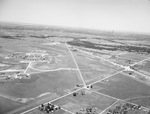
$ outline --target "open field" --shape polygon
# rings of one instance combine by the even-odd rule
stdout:
[[[26,69],[28,64],[24,63],[16,63],[18,64],[14,63],[16,64],[9,63],[5,63],[5,66],[0,66],[0,71],[7,70],[25,70]],[[4,61],[3,60],[3,62],[4,62]],[[8,62],[8,61],[7,60],[7,62]]]
[[[50,50],[47,51],[51,52],[50,51],[57,53],[56,52],[63,54],[61,55],[64,55],[68,53],[68,50],[65,45],[60,43],[54,43],[56,42],[52,43],[47,43],[43,44],[44,48],[46,47]]]
[[[84,79],[87,85],[88,84],[89,84],[96,80],[102,79],[117,72],[122,70],[123,69],[117,66],[102,60],[101,59],[92,57],[86,54],[84,54],[78,51],[73,51],[73,53],[78,65]]]
[[[124,71],[122,72],[136,80],[146,84],[149,85],[150,85],[150,77],[149,77],[145,75],[137,73],[139,72],[129,71]]]
[[[144,62],[137,64],[131,67],[133,68],[133,69],[138,71],[144,74],[149,76],[150,78],[150,69],[149,71],[150,65],[150,59],[146,60]]]
[[[29,67],[28,68],[26,71],[26,73],[31,74],[38,73],[42,72],[41,71],[37,69],[33,69]]]
[[[63,70],[61,71],[47,72],[35,74],[31,74],[29,79],[16,79],[11,81],[0,87],[0,92],[3,97],[5,96],[6,99],[19,102],[24,103],[27,103],[27,107],[26,104],[23,105],[24,108],[18,108],[18,112],[25,109],[29,109],[29,105],[31,109],[32,106],[40,105],[42,103],[47,102],[47,100],[51,100],[55,99],[72,91],[75,89],[77,84],[82,84],[78,76],[78,73],[75,71],[63,71]]]
[[[77,95],[75,96],[72,94],[63,98],[59,100],[57,100],[53,102],[52,103],[56,105],[61,106],[61,107],[74,113],[79,112],[86,112],[84,111],[86,108],[90,108],[95,109],[95,114],[97,114],[104,110],[107,107],[114,103],[116,100],[112,98],[107,97],[103,95],[95,93],[85,89],[83,89],[81,90],[76,92]]]
[[[27,79],[19,79],[13,80],[10,82],[0,87],[0,93],[8,97],[21,98],[35,98],[46,92],[55,93],[59,95],[63,95],[64,94],[71,89],[73,89],[75,88],[77,84],[82,84],[82,83],[78,77],[78,75],[76,71],[57,71],[53,72],[47,72],[35,74],[31,74],[31,78]]]
[[[135,103],[136,106],[141,105],[140,110],[130,110],[125,114],[148,114],[150,106],[150,71],[149,73],[150,42],[149,35],[141,34],[121,33],[101,31],[73,29],[41,26],[25,25],[26,26],[11,24],[0,24],[0,114],[23,114],[48,114],[42,112],[37,109],[41,104],[45,104],[49,102],[54,103],[62,108],[56,112],[50,112],[50,114],[74,114],[79,111],[82,114],[86,114],[90,111],[90,114],[107,114],[107,111],[111,109],[115,109],[119,106],[126,107],[127,102]],[[132,107],[134,105],[128,105]],[[143,111],[147,109],[147,112]]]
[[[10,111],[18,108],[23,104],[16,102],[6,99],[2,97],[0,97],[0,114],[5,114]]]
[[[119,99],[125,99],[123,100],[127,99],[138,98],[148,96],[150,96],[150,86],[148,86],[133,79],[129,77],[122,74],[118,74],[116,75],[111,77],[107,79],[93,85],[93,90],[112,96]],[[144,106],[146,105],[143,104],[139,104]]]
[[[149,57],[150,56],[146,54],[134,53],[130,52],[130,54],[128,51],[128,53],[116,55],[112,55],[108,60],[116,63],[121,65],[126,66],[131,65],[135,63],[145,59]]]
[[[125,101],[131,102],[136,104],[141,105],[150,109],[150,99],[149,101],[150,97],[150,96],[146,96],[148,97],[141,97],[137,98],[139,97],[135,98],[128,99]]]

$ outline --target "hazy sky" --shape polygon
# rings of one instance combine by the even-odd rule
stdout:
[[[73,27],[89,28],[93,29],[112,30],[129,31],[140,32],[146,32],[150,33],[150,1],[148,0],[0,0],[0,21],[22,22],[27,23],[34,23],[52,25],[64,26]]]

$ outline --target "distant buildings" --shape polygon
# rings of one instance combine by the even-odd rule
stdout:
[[[23,54],[25,53],[15,53],[11,54],[4,58],[7,59],[11,58],[18,59],[19,59],[21,63],[22,62],[50,62],[51,60],[51,58],[45,50],[34,50],[29,53]]]

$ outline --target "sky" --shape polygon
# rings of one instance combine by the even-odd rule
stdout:
[[[150,33],[150,0],[0,0],[0,21],[12,22],[27,23],[31,23],[58,26],[85,28],[103,30],[123,31],[134,32],[140,32]]]

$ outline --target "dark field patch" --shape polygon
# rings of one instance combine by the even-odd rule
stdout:
[[[102,44],[94,43],[87,41],[68,41],[67,43],[74,46],[81,46],[81,47],[94,49],[101,50],[106,50],[117,51],[118,50],[132,52],[139,52],[150,53],[150,49],[147,47],[141,47],[130,45],[118,45],[120,46],[116,45],[112,45]]]
[[[0,114],[5,114],[10,111],[20,107],[22,104],[17,102],[12,101],[8,99],[6,99],[2,97],[0,97]]]
[[[0,87],[0,93],[2,93],[4,95],[16,98],[33,98],[37,97],[41,94],[48,92],[53,93],[55,93],[59,95],[63,95],[65,94],[67,90],[72,89],[78,84],[81,84],[81,82],[79,78],[78,77],[78,73],[75,71],[58,71],[56,72],[47,72],[43,73],[33,74],[29,75],[32,77],[29,79],[15,80],[10,83],[9,81],[8,83],[1,86]]]

